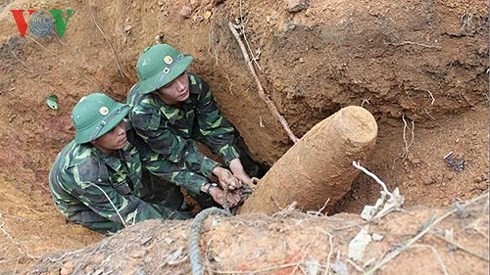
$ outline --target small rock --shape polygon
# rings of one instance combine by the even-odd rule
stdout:
[[[190,4],[192,8],[196,9],[197,8],[201,5],[201,1],[199,0],[190,0]]]
[[[291,22],[287,22],[289,23],[285,23],[284,27],[286,31],[293,30],[296,28],[296,24]]]
[[[95,255],[94,256],[92,259],[92,263],[95,264],[99,264],[106,258],[103,255],[99,254]]]
[[[64,263],[60,270],[60,275],[65,275],[72,274],[74,270],[75,264],[73,262],[69,261],[69,262]]]
[[[84,271],[85,273],[83,274],[89,274],[95,271],[96,269],[97,268],[91,265],[87,265],[84,269]]]
[[[133,258],[142,258],[145,254],[145,250],[135,250],[131,252],[130,255]]]
[[[206,11],[205,13],[204,11],[203,17],[206,21],[207,20],[211,17],[212,13],[210,11]]]
[[[485,181],[483,181],[477,184],[477,188],[482,191],[487,190],[489,186],[487,182]]]
[[[456,213],[458,216],[458,218],[463,219],[468,217],[469,216],[469,212],[468,211],[464,206],[457,202],[454,205],[454,206],[456,209]]]
[[[308,8],[309,4],[309,1],[307,0],[287,0],[285,1],[286,5],[286,10],[289,12],[298,12]]]
[[[198,15],[193,17],[193,21],[198,23],[204,20],[204,18],[202,16]]]
[[[385,236],[375,233],[372,234],[372,239],[375,241],[381,241],[384,237]]]
[[[430,185],[436,182],[432,177],[426,177],[428,178],[424,179],[423,183],[425,184],[423,185]]]
[[[473,180],[475,184],[476,183],[479,183],[483,181],[482,177],[478,176]]]
[[[186,18],[190,18],[192,13],[192,9],[191,7],[186,5],[187,6],[183,6],[179,14],[183,17]]]

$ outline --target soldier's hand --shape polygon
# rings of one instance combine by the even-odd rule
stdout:
[[[228,206],[231,208],[234,207],[240,202],[241,198],[241,194],[240,190],[236,190],[232,192],[228,192],[227,195]]]
[[[242,174],[234,174],[235,177],[239,179],[242,183],[249,185],[252,184],[251,178],[246,174],[244,173]]]
[[[239,158],[236,158],[232,160],[231,159],[229,167],[233,175],[241,181],[241,182],[246,184],[249,185],[252,183],[249,176],[248,175],[245,171],[243,167]]]
[[[218,178],[219,183],[222,189],[230,190],[234,190],[239,188],[241,187],[241,183],[239,179],[237,178],[227,169],[218,166],[213,169],[213,174],[217,176]]]
[[[226,192],[220,188],[219,187],[209,188],[209,195],[211,195],[216,202],[223,206],[233,207],[237,205],[241,199],[240,192]]]

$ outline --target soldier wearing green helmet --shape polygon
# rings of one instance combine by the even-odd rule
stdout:
[[[168,44],[157,44],[145,49],[139,57],[136,66],[139,82],[132,87],[128,96],[128,103],[131,107],[129,118],[138,135],[142,137],[152,150],[173,163],[184,163],[183,159],[194,159],[199,160],[192,163],[187,161],[187,168],[196,172],[192,178],[184,176],[177,183],[189,190],[193,190],[191,196],[207,193],[217,202],[223,205],[222,199],[224,190],[229,190],[232,196],[227,200],[233,206],[240,197],[239,190],[243,183],[250,183],[249,172],[257,172],[260,168],[247,156],[242,146],[238,146],[238,140],[234,128],[220,113],[208,85],[203,79],[187,70],[193,59],[191,55],[183,54]],[[217,162],[206,157],[196,149],[196,140],[205,144],[215,153],[221,156],[229,170]],[[219,185],[211,184],[208,179],[214,175],[218,178]],[[244,162],[246,168],[251,168],[245,171]],[[260,176],[255,173],[251,176]]]
[[[174,196],[176,187],[165,180],[167,170],[161,170],[161,167],[169,167],[165,160],[152,152],[148,147],[133,131],[125,119],[129,111],[129,106],[115,101],[104,93],[93,93],[80,99],[72,110],[72,121],[76,131],[75,138],[58,155],[52,166],[49,176],[50,189],[56,208],[69,220],[104,234],[117,231],[133,223],[149,219],[184,219],[192,217],[188,212],[175,211],[183,206],[183,197]]]

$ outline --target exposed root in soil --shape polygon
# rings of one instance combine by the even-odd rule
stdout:
[[[235,30],[237,29],[244,28],[242,27],[233,25],[233,23],[229,22],[228,26],[230,30],[233,34],[240,47],[246,63],[258,87],[259,94],[260,98],[264,101],[269,108],[272,113],[280,123],[292,142],[295,143],[299,140],[293,133],[284,117],[280,114],[276,107],[270,98],[268,98],[258,77],[252,63],[248,53],[243,43],[240,38],[240,34]]]
[[[94,13],[94,7],[93,5],[89,5],[89,8],[92,20],[99,31],[103,36],[105,40],[109,46],[112,52],[114,57],[121,77],[125,77],[128,78],[125,74],[120,64],[119,59],[116,53],[112,44],[109,40],[107,36],[97,22]]]
[[[20,253],[25,255],[29,259],[34,261],[40,259],[37,257],[35,257],[31,255],[25,245],[24,245],[20,243],[13,237],[11,235],[5,228],[5,222],[3,218],[3,216],[0,212],[0,218],[1,222],[0,226],[0,230],[7,238],[7,239],[15,245]]]

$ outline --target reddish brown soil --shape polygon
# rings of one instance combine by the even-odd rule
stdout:
[[[467,199],[488,190],[489,153],[488,104],[488,3],[473,0],[419,1],[337,1],[311,0],[309,9],[292,14],[285,11],[283,1],[224,1],[216,6],[212,0],[170,1],[127,0],[114,2],[94,0],[92,10],[87,1],[35,1],[11,0],[0,3],[0,149],[0,264],[5,272],[18,271],[46,252],[80,248],[104,238],[75,225],[65,223],[52,204],[47,186],[47,175],[55,155],[73,136],[69,112],[80,96],[101,89],[122,101],[136,78],[134,65],[140,50],[154,42],[157,35],[196,57],[192,69],[208,81],[224,114],[236,127],[256,160],[270,166],[274,164],[292,144],[265,104],[259,98],[255,83],[248,72],[239,47],[227,28],[227,23],[242,14],[245,18],[245,31],[253,52],[261,51],[258,74],[265,90],[289,123],[293,132],[300,137],[318,122],[347,105],[362,105],[374,115],[378,124],[378,142],[365,166],[380,177],[390,188],[399,187],[406,198],[406,206],[423,205],[434,207],[449,205],[458,200]],[[21,39],[9,9],[74,9],[75,13],[70,20],[64,37],[40,38],[33,35]],[[379,186],[366,176],[361,174],[354,182],[352,191],[334,207],[337,212],[359,213],[365,204],[373,204],[379,194]],[[468,165],[463,171],[457,172],[448,167],[442,158],[451,151]],[[45,105],[45,98],[52,94],[59,96],[59,111],[51,110]],[[186,4],[192,8],[191,18],[184,18],[179,13]],[[92,13],[108,40],[108,44],[92,19]]]
[[[358,215],[342,213],[331,217],[309,215],[293,211],[285,211],[269,216],[254,214],[245,214],[230,218],[211,216],[205,221],[201,235],[189,234],[190,222],[158,221],[147,221],[133,226],[112,237],[78,251],[66,253],[60,252],[47,255],[30,270],[37,274],[91,274],[95,273],[140,274],[191,274],[189,259],[197,250],[188,250],[187,240],[199,236],[200,260],[207,274],[323,274],[362,274],[374,270],[376,274],[486,274],[488,270],[488,243],[479,242],[488,236],[488,193],[482,199],[464,207],[462,214],[452,214],[453,209],[442,210],[419,207],[403,212],[393,213],[385,217],[378,223],[364,224]],[[359,233],[362,228],[371,234],[378,234],[382,239],[368,243],[364,252],[355,260],[349,260],[349,242]],[[379,262],[385,255],[389,260]],[[397,257],[391,258],[392,253],[397,253]]]

